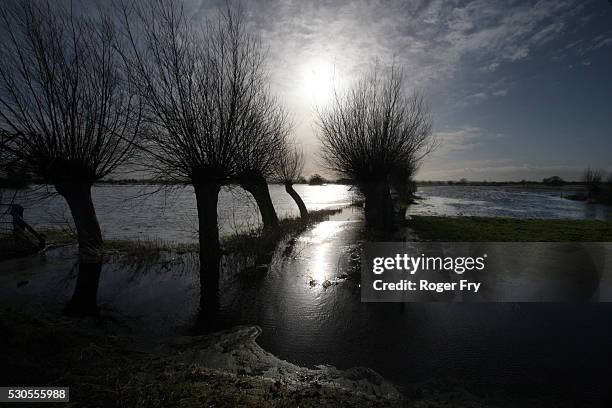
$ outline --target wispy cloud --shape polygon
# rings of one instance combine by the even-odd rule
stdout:
[[[484,180],[495,181],[520,180],[522,179],[538,181],[551,176],[556,175],[568,180],[579,180],[584,170],[584,166],[576,165],[540,165],[524,163],[516,163],[512,158],[501,158],[493,160],[483,160],[466,162],[459,166],[447,168],[448,167],[427,168],[420,172],[416,179],[425,180],[457,180],[464,177],[474,181],[480,181]],[[612,172],[612,167],[603,168],[605,172]]]
[[[612,45],[612,37],[607,37],[609,38],[597,38],[599,39],[592,41],[595,43],[592,45],[592,49],[597,49]]]
[[[491,94],[494,96],[506,96],[508,93],[508,89],[501,89],[496,91],[495,91]]]
[[[334,62],[350,74],[357,71],[374,58],[395,56],[408,68],[414,83],[423,87],[427,81],[438,81],[452,78],[461,66],[463,58],[468,55],[474,60],[482,60],[484,67],[493,72],[502,65],[528,58],[534,50],[563,35],[569,18],[578,12],[584,3],[577,0],[541,0],[536,3],[510,4],[505,1],[476,0],[460,4],[439,0],[410,2],[398,1],[377,1],[363,2],[345,1],[321,3],[290,0],[272,4],[268,1],[249,2],[255,29],[262,33],[270,48],[276,67],[287,73],[316,57]]]
[[[466,126],[461,128],[453,130],[436,132],[435,136],[440,143],[441,149],[435,153],[439,156],[444,156],[446,153],[473,149],[481,144],[505,137],[500,132],[491,132],[476,126]]]

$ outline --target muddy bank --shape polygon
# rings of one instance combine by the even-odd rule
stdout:
[[[16,385],[70,386],[71,406],[165,407],[170,406],[353,406],[404,406],[405,400],[393,385],[371,369],[358,367],[341,370],[327,364],[308,368],[279,359],[255,343],[262,331],[257,325],[244,325],[202,336],[175,336],[177,332],[186,333],[194,310],[194,254],[178,254],[172,251],[158,251],[155,257],[110,256],[106,262],[100,293],[103,307],[101,317],[70,319],[62,316],[61,309],[72,291],[75,277],[75,249],[72,245],[32,257],[3,262],[2,286],[0,306],[0,323],[3,371],[1,383]],[[244,270],[244,256],[227,256],[225,270]],[[234,272],[227,284],[258,278]],[[296,242],[285,239],[281,247],[284,252]],[[172,315],[174,323],[174,331],[164,324]],[[175,308],[192,310],[179,312],[180,319],[170,311]],[[174,298],[184,300],[183,304],[163,302]],[[166,326],[163,334],[150,326]],[[149,317],[136,315],[145,312]]]
[[[8,310],[4,306],[0,312],[0,328],[5,335],[0,340],[0,345],[4,351],[0,358],[3,369],[0,376],[2,383],[17,386],[70,386],[70,407],[200,407],[204,406],[227,407],[416,407],[440,408],[449,406],[464,407],[493,407],[459,387],[437,386],[432,384],[413,390],[409,396],[402,395],[395,386],[371,369],[358,367],[341,370],[329,365],[320,365],[312,368],[302,367],[280,359],[263,349],[255,341],[262,331],[258,326],[240,326],[203,336],[185,336],[158,338],[109,334],[109,327],[115,323],[92,318],[76,320],[37,313],[37,317],[20,311]]]
[[[301,367],[280,359],[262,349],[255,341],[261,332],[258,326],[241,326],[204,336],[187,336],[158,339],[122,336],[108,334],[108,324],[96,319],[74,320],[38,316],[3,309],[0,320],[2,332],[2,383],[17,386],[35,385],[70,386],[70,406],[81,407],[113,406],[118,407],[216,406],[221,407],[246,406],[317,406],[392,407],[405,405],[405,400],[395,387],[372,370],[359,367],[343,370],[323,365],[313,368]]]

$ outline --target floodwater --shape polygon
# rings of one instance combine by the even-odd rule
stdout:
[[[408,210],[410,215],[478,216],[487,217],[536,218],[547,219],[589,219],[612,220],[612,207],[605,205],[575,201],[564,198],[575,193],[569,185],[564,189],[559,189],[513,186],[425,186],[418,189],[417,195],[423,198],[418,205],[413,206]]]
[[[167,242],[197,242],[197,211],[192,187],[161,188],[149,185],[98,185],[93,188],[93,198],[104,236],[117,239],[160,239]],[[612,219],[612,207],[569,200],[560,196],[572,194],[572,190],[544,190],[501,187],[433,186],[419,188],[418,195],[423,199],[409,209],[408,215],[439,215],[458,216],[462,215],[494,217],[593,219]],[[255,228],[260,225],[260,217],[252,197],[239,188],[223,189],[219,199],[218,212],[221,236]],[[71,217],[64,200],[56,195],[48,196],[46,188],[40,188],[20,193],[14,200],[25,207],[25,220],[36,227],[56,227],[71,225]],[[346,185],[325,185],[321,186],[295,185],[296,189],[310,210],[344,207],[357,199],[357,193]],[[296,217],[300,211],[281,185],[271,185],[270,190],[273,203],[280,217]],[[11,195],[5,193],[5,199]]]
[[[184,243],[197,242],[197,211],[194,192],[191,186],[179,186],[167,187],[148,185],[115,185],[101,184],[93,187],[92,196],[104,237],[108,239],[160,239],[166,242]],[[65,201],[51,189],[46,187],[39,187],[18,194],[14,201],[25,207],[24,217],[32,226],[40,228],[67,226],[71,224],[71,216]],[[259,226],[261,221],[255,201],[250,194],[237,187],[223,189],[219,195],[218,210],[220,232],[221,236],[251,230]],[[339,208],[350,205],[355,195],[350,186],[329,184],[321,186],[296,185],[295,189],[302,197],[309,209],[314,210],[330,208]],[[282,185],[270,185],[270,194],[278,216],[282,218],[299,216],[299,209]],[[11,196],[5,192],[6,199]]]
[[[365,366],[374,369],[396,384],[409,395],[422,384],[441,389],[454,383],[484,398],[512,400],[516,406],[608,406],[612,393],[612,303],[588,304],[487,303],[471,304],[420,303],[402,304],[362,303],[360,297],[358,257],[363,227],[361,209],[350,206],[329,220],[313,226],[294,240],[281,243],[266,272],[245,274],[240,260],[224,257],[221,284],[221,320],[224,325],[257,324],[264,329],[258,341],[265,349],[284,359],[303,365],[331,364],[342,368]],[[104,316],[127,332],[170,335],[187,333],[196,316],[199,296],[197,256],[162,253],[157,259],[111,259],[103,265],[99,291],[99,302]],[[411,213],[458,215],[509,215],[514,205],[514,216],[556,218],[603,218],[587,209],[588,204],[569,201],[547,193],[528,193],[481,188],[446,188],[430,187],[418,190],[425,200],[411,209]],[[0,262],[0,301],[11,304],[55,305],[58,309],[71,297],[77,272],[75,247],[51,250],[45,255]],[[171,207],[154,194],[143,201],[140,208],[124,197],[134,192],[134,186],[101,186],[94,191],[101,219],[107,234],[161,234],[163,228],[175,227],[180,214],[188,219],[195,210],[190,191],[181,190]],[[354,199],[346,186],[298,186],[309,208],[325,208],[347,204]],[[190,237],[177,228],[163,233],[177,241]],[[273,200],[278,209],[292,207],[279,205],[283,191],[272,186]],[[143,207],[169,215],[155,223]],[[36,205],[26,211],[26,216],[36,214]],[[239,210],[247,205],[239,202],[232,205]],[[231,212],[220,206],[220,214]]]
[[[456,384],[486,398],[510,400],[522,406],[569,406],[603,406],[612,384],[612,304],[567,304],[491,303],[469,304],[423,303],[400,304],[360,303],[359,270],[358,257],[363,226],[361,209],[350,207],[328,221],[317,224],[295,239],[281,244],[267,271],[261,274],[241,274],[240,261],[225,257],[221,288],[221,320],[224,325],[257,324],[264,329],[258,341],[265,349],[284,359],[303,365],[331,364],[343,368],[366,366],[379,372],[409,394],[423,384],[443,388]],[[110,261],[103,266],[98,299],[104,315],[127,331],[166,335],[185,333],[196,318],[199,288],[196,256],[163,254],[158,259]],[[74,287],[76,273],[74,248],[65,248],[37,258],[12,260],[1,263],[0,296],[3,301],[61,305],[68,300]]]

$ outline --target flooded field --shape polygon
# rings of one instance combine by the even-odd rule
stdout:
[[[581,395],[581,401],[572,401],[577,406],[589,406],[604,401],[612,373],[610,344],[612,340],[612,304],[487,304],[455,304],[433,303],[401,304],[367,304],[360,301],[358,250],[362,225],[360,209],[349,208],[333,218],[312,227],[291,243],[283,243],[277,251],[267,272],[257,275],[241,274],[235,259],[225,257],[221,288],[221,318],[224,325],[257,324],[264,329],[258,341],[262,347],[283,359],[307,366],[330,364],[343,368],[365,366],[374,369],[409,393],[412,388],[424,382],[458,383],[474,392],[485,389],[488,395],[522,396],[524,402]],[[188,254],[177,256],[167,253],[143,263],[135,263],[128,260],[111,260],[104,265],[99,290],[99,302],[108,320],[119,324],[125,331],[160,335],[186,333],[196,317],[199,296],[197,256]],[[6,261],[0,265],[3,271],[0,284],[1,299],[60,306],[71,296],[76,276],[75,248],[64,248],[35,258]]]
[[[593,219],[608,220],[612,219],[612,207],[603,205],[570,200],[565,197],[574,193],[570,185],[566,189],[537,188],[490,186],[427,186],[419,188],[417,194],[422,198],[417,205],[411,207],[408,213],[412,215],[478,216],[487,217],[533,218],[544,219]]]
[[[127,239],[150,238],[180,243],[197,241],[197,211],[192,187],[161,188],[149,185],[100,185],[93,188],[93,198],[104,236],[108,239]],[[503,217],[527,218],[612,219],[612,207],[569,200],[561,197],[572,193],[566,190],[542,190],[495,187],[445,186],[419,187],[418,194],[422,199],[407,212],[411,215],[431,215]],[[56,195],[49,196],[45,187],[17,194],[14,200],[25,207],[25,220],[37,227],[61,227],[71,225],[70,214],[64,200]],[[218,210],[221,236],[254,228],[260,225],[260,217],[253,199],[249,194],[238,188],[223,190],[220,196]],[[358,199],[358,193],[348,185],[326,185],[320,186],[296,185],[295,189],[300,194],[308,208],[312,210],[344,207]],[[273,203],[280,217],[297,217],[300,211],[281,185],[269,185]],[[11,195],[4,193],[5,200]]]

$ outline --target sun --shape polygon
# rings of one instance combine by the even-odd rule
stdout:
[[[302,93],[312,102],[318,106],[325,104],[333,94],[334,86],[334,65],[327,61],[320,59],[314,59],[304,64],[302,68]]]

